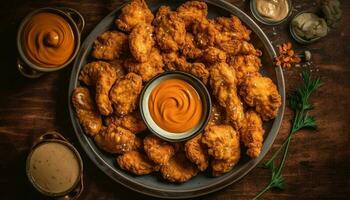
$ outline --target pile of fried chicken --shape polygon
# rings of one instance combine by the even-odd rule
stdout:
[[[263,122],[275,118],[281,104],[281,99],[276,86],[271,79],[262,76],[259,72],[261,65],[260,57],[262,53],[249,42],[251,31],[235,16],[207,19],[207,6],[205,2],[197,1],[188,1],[172,11],[169,6],[161,6],[154,16],[144,0],[133,0],[123,7],[119,16],[115,21],[116,29],[105,32],[98,36],[93,46],[92,55],[94,61],[85,65],[80,72],[79,78],[83,86],[75,88],[71,97],[78,118],[86,134],[93,138],[97,146],[104,151],[116,156],[116,162],[120,168],[136,175],[143,175],[158,171],[166,181],[179,183],[188,181],[202,171],[208,170],[215,176],[228,172],[237,164],[241,156],[241,148],[246,150],[246,154],[252,158],[258,157],[261,151],[264,137]],[[137,104],[143,85],[153,77],[163,72],[172,70],[180,70],[194,75],[207,85],[212,94],[213,103],[211,119],[204,132],[187,141],[179,143],[170,143],[159,138],[148,131],[139,113]]]

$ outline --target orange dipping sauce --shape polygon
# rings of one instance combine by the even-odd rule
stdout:
[[[57,14],[46,12],[43,12],[33,15],[24,26],[21,38],[22,42],[22,48],[27,58],[33,63],[41,67],[57,67],[67,62],[71,57],[74,51],[75,47],[75,40],[74,33],[70,25],[64,18]]]
[[[148,104],[150,113],[152,118],[159,127],[167,131],[174,133],[182,133],[188,131],[196,126],[200,122],[202,115],[202,102],[200,97],[197,92],[190,84],[185,81],[178,79],[169,79],[163,81],[152,90]]]

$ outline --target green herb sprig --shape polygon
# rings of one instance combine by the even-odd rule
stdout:
[[[253,200],[256,200],[267,191],[273,188],[282,189],[284,188],[284,179],[281,173],[286,161],[291,140],[292,140],[293,135],[302,129],[316,129],[317,125],[315,119],[311,116],[308,115],[308,111],[309,111],[313,108],[309,101],[311,94],[317,90],[322,84],[319,77],[312,78],[309,71],[302,71],[302,77],[303,81],[302,85],[289,95],[288,98],[289,107],[294,111],[294,117],[292,121],[292,127],[289,134],[281,146],[276,150],[272,156],[263,166],[271,170],[272,175],[270,182],[266,187],[253,198]],[[275,160],[279,154],[283,150],[284,150],[282,158],[278,167],[275,166]]]

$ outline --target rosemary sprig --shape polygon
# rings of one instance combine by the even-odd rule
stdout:
[[[322,84],[319,77],[313,78],[309,71],[303,71],[302,74],[303,84],[288,96],[288,100],[289,106],[294,112],[294,117],[292,123],[292,127],[289,134],[282,144],[272,156],[264,165],[266,168],[270,169],[272,174],[270,182],[266,187],[253,198],[253,200],[256,200],[267,191],[273,188],[283,189],[284,183],[284,179],[281,173],[286,161],[291,140],[292,140],[293,135],[302,129],[316,129],[317,125],[315,119],[311,116],[308,115],[308,111],[312,109],[312,105],[310,104],[309,99],[312,93],[316,91]],[[276,158],[283,149],[284,152],[278,168],[275,167],[275,160]]]

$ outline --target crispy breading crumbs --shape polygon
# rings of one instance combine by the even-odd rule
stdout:
[[[292,66],[293,65],[301,62],[301,59],[297,56],[292,48],[292,44],[289,42],[288,42],[277,46],[279,51],[279,55],[275,58],[275,63],[276,65],[286,69],[290,69]]]

